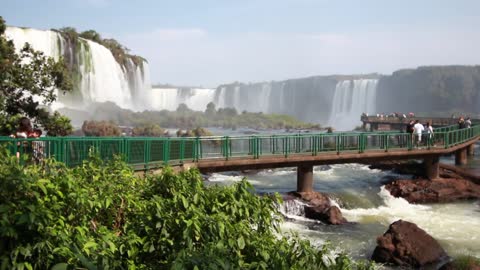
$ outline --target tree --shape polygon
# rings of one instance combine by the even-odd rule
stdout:
[[[102,43],[102,39],[101,35],[94,30],[87,30],[89,31],[85,31],[79,34],[80,37],[91,40],[98,43]]]
[[[121,131],[119,127],[113,123],[108,121],[84,121],[83,125],[82,126],[82,130],[86,136],[119,136],[121,135]]]
[[[207,105],[205,113],[208,116],[214,116],[216,114],[216,110],[215,105],[213,102],[209,102]]]
[[[0,16],[0,135],[7,135],[13,133],[15,129],[17,119],[22,116],[30,118],[34,124],[38,124],[44,127],[48,133],[63,134],[69,134],[71,127],[69,120],[65,118],[60,118],[59,114],[53,115],[40,105],[42,104],[47,106],[57,99],[55,90],[62,91],[69,91],[73,88],[71,80],[63,59],[57,62],[52,57],[47,57],[41,52],[36,51],[27,43],[18,54],[15,51],[14,45],[12,41],[6,39],[3,35],[6,29],[5,21]]]
[[[159,125],[155,124],[143,124],[145,125],[138,126],[133,129],[133,136],[137,136],[156,137],[160,137],[165,136],[165,130],[160,127]]]
[[[190,111],[191,111],[185,103],[180,103],[177,108],[176,111],[178,113],[184,114]]]

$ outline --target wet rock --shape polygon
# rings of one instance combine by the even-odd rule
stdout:
[[[376,162],[370,165],[369,166],[370,169],[389,170],[391,170],[396,173],[401,174],[410,174],[414,175],[421,176],[424,174],[424,167],[422,163],[419,163],[415,161],[382,161],[380,162]]]
[[[464,179],[442,178],[441,179],[429,180],[424,179],[404,180],[398,180],[386,185],[385,188],[395,197],[400,197],[405,199],[411,203],[434,203],[449,202],[461,200],[476,199],[480,199],[480,186]]]
[[[382,263],[388,263],[416,268],[431,264],[437,263],[447,258],[447,255],[443,249],[434,238],[429,235],[423,230],[413,223],[401,220],[399,220],[391,224],[385,233],[377,238],[377,245],[371,257],[374,261]]]
[[[316,165],[315,170],[323,171],[327,171],[333,168],[329,165],[319,165],[321,166],[317,166]]]
[[[319,192],[289,192],[288,195],[302,200],[308,204],[304,206],[305,217],[312,219],[319,220],[328,224],[337,225],[344,224],[348,222],[343,216],[340,210],[337,206],[331,204],[331,202],[328,196]]]
[[[470,256],[463,256],[445,264],[441,267],[440,266],[439,270],[480,270],[480,260]]]

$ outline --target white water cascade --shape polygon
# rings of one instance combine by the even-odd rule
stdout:
[[[93,102],[100,102],[111,101],[124,108],[136,110],[150,109],[150,82],[148,65],[145,61],[136,66],[130,58],[123,66],[117,62],[109,49],[95,42],[78,37],[78,42],[73,43],[67,42],[60,33],[48,30],[46,31],[27,28],[8,27],[5,34],[8,39],[12,39],[18,52],[27,41],[35,50],[42,51],[46,56],[53,57],[56,61],[63,55],[67,61],[74,81],[74,91],[65,95],[59,95],[59,102],[71,107],[84,108]]]
[[[151,96],[152,105],[153,109],[158,110],[168,110],[173,111],[177,109],[180,104],[185,104],[191,109],[197,111],[205,111],[208,103],[213,101],[215,92],[215,89],[199,88],[153,88]]]
[[[349,80],[341,81],[337,83],[334,95],[330,116],[328,123],[331,126],[336,130],[341,131],[351,130],[360,124],[360,117],[362,113],[375,113],[377,84],[379,80],[375,79],[358,79],[354,80]]]

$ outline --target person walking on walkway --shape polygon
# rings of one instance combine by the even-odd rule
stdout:
[[[413,143],[413,138],[414,140],[413,136],[414,130],[414,121],[412,120],[407,124],[406,128],[406,132],[409,134],[407,140],[406,139],[407,145],[407,146],[409,145],[408,142]]]
[[[467,117],[465,121],[466,128],[471,128],[472,123],[470,117]]]
[[[415,122],[414,129],[416,136],[417,134],[417,138],[416,147],[418,148],[421,142],[422,137],[422,133],[424,130],[424,126],[418,121],[420,120],[416,120]]]
[[[434,133],[433,131],[433,127],[432,127],[430,122],[427,122],[426,125],[425,129],[426,129],[427,134],[426,141],[426,145],[433,145],[433,137]]]

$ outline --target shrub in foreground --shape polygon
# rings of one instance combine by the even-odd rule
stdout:
[[[275,205],[279,202],[278,196],[257,196],[246,179],[230,187],[205,186],[199,173],[195,169],[175,175],[168,167],[162,174],[139,177],[120,159],[105,162],[96,157],[92,157],[76,168],[66,168],[64,164],[49,160],[40,166],[34,165],[24,166],[19,164],[18,160],[2,150],[0,154],[0,269],[74,269],[78,268],[97,269],[319,269],[333,268],[342,269],[373,267],[367,263],[358,264],[342,254],[332,258],[326,247],[320,250],[313,247],[308,241],[293,237],[279,236],[277,227],[282,218]]]

